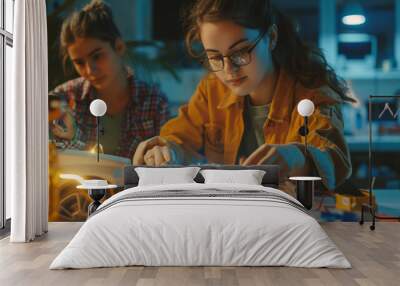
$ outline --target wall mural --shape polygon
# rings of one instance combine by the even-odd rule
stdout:
[[[47,0],[49,57],[49,103],[50,197],[49,216],[51,221],[82,221],[86,219],[89,205],[92,201],[86,190],[76,188],[85,180],[104,180],[119,187],[107,190],[106,198],[122,190],[124,167],[128,165],[209,164],[238,164],[243,165],[280,164],[281,189],[296,197],[296,185],[289,176],[317,176],[323,178],[317,189],[312,215],[321,220],[357,220],[361,204],[368,201],[366,161],[366,152],[350,151],[347,141],[348,135],[367,135],[365,107],[361,101],[355,109],[354,100],[343,82],[322,62],[311,62],[317,50],[302,48],[300,56],[291,52],[296,49],[288,39],[296,34],[295,28],[284,22],[291,35],[275,38],[263,28],[233,29],[245,35],[246,39],[227,52],[217,50],[219,37],[211,36],[202,42],[197,25],[198,21],[187,21],[187,34],[182,31],[173,43],[163,39],[153,40],[151,34],[143,36],[145,19],[142,14],[146,9],[155,15],[165,1],[153,1],[154,11],[141,5],[146,5],[147,1]],[[375,116],[374,134],[399,134],[399,117],[398,101],[380,104]],[[256,26],[265,21],[262,15],[253,15],[244,5],[239,12],[245,15],[240,25]],[[265,89],[259,76],[263,72],[266,78],[273,74],[274,89],[258,93],[258,85]],[[185,14],[187,20],[206,12],[197,7]],[[302,110],[298,103],[305,98],[313,98],[314,104]],[[168,74],[159,81],[152,80],[155,74]],[[155,26],[167,29],[168,23],[161,25],[157,17]],[[315,84],[326,86],[315,93]],[[399,181],[397,176],[391,184],[396,187]],[[92,103],[100,98],[101,104],[96,106]],[[155,31],[153,36],[167,34]],[[184,92],[176,86],[185,86]],[[355,128],[361,134],[352,134]]]

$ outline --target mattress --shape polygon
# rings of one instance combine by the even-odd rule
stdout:
[[[52,262],[50,269],[113,267],[138,265],[151,266],[274,266],[350,268],[350,263],[327,235],[316,220],[310,216],[302,205],[294,198],[277,189],[254,185],[230,184],[203,184],[193,183],[158,186],[140,186],[128,189],[116,194],[104,202],[99,208],[83,225],[71,241]]]

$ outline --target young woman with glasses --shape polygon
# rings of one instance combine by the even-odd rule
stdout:
[[[289,176],[318,174],[327,188],[333,189],[351,175],[351,165],[348,148],[344,139],[341,105],[344,101],[353,101],[348,95],[346,86],[328,65],[321,51],[305,44],[298,34],[290,19],[272,6],[269,0],[197,0],[186,16],[186,42],[189,53],[201,61],[210,73],[202,79],[188,104],[180,108],[179,115],[162,126],[160,135],[140,143],[134,156],[133,164],[144,164],[156,166],[168,163],[181,163],[186,164],[195,162],[250,165],[257,164],[277,164],[281,165],[282,188],[289,192],[293,189],[285,178]],[[315,111],[309,120],[308,151],[306,155],[302,136],[298,133],[304,119],[297,112],[297,104],[303,99],[311,99],[315,105]],[[196,53],[192,47],[199,41],[204,49],[201,53]]]

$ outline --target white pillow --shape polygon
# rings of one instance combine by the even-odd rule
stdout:
[[[262,170],[226,170],[210,169],[206,169],[201,171],[200,172],[205,179],[205,183],[227,183],[244,184],[257,185],[261,185],[264,176],[266,172]]]
[[[166,168],[154,168],[138,167],[134,169],[137,173],[139,178],[138,186],[156,185],[173,184],[195,183],[194,179],[201,168],[197,167],[188,167]]]

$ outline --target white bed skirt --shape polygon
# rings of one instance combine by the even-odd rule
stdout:
[[[320,226],[317,221],[306,213],[288,204],[253,198],[187,198],[145,199],[123,201],[108,208],[89,218],[69,244],[51,264],[50,269],[108,267],[135,265],[156,266],[277,266],[351,268],[350,264]],[[205,188],[205,184],[185,184],[169,186],[136,187],[119,193],[105,202],[102,206],[106,206],[122,196],[135,192],[144,192],[150,190],[201,190]],[[295,199],[278,190],[261,186],[216,184],[207,184],[207,188],[211,187],[220,190],[262,190],[271,194],[276,194],[298,203]]]

